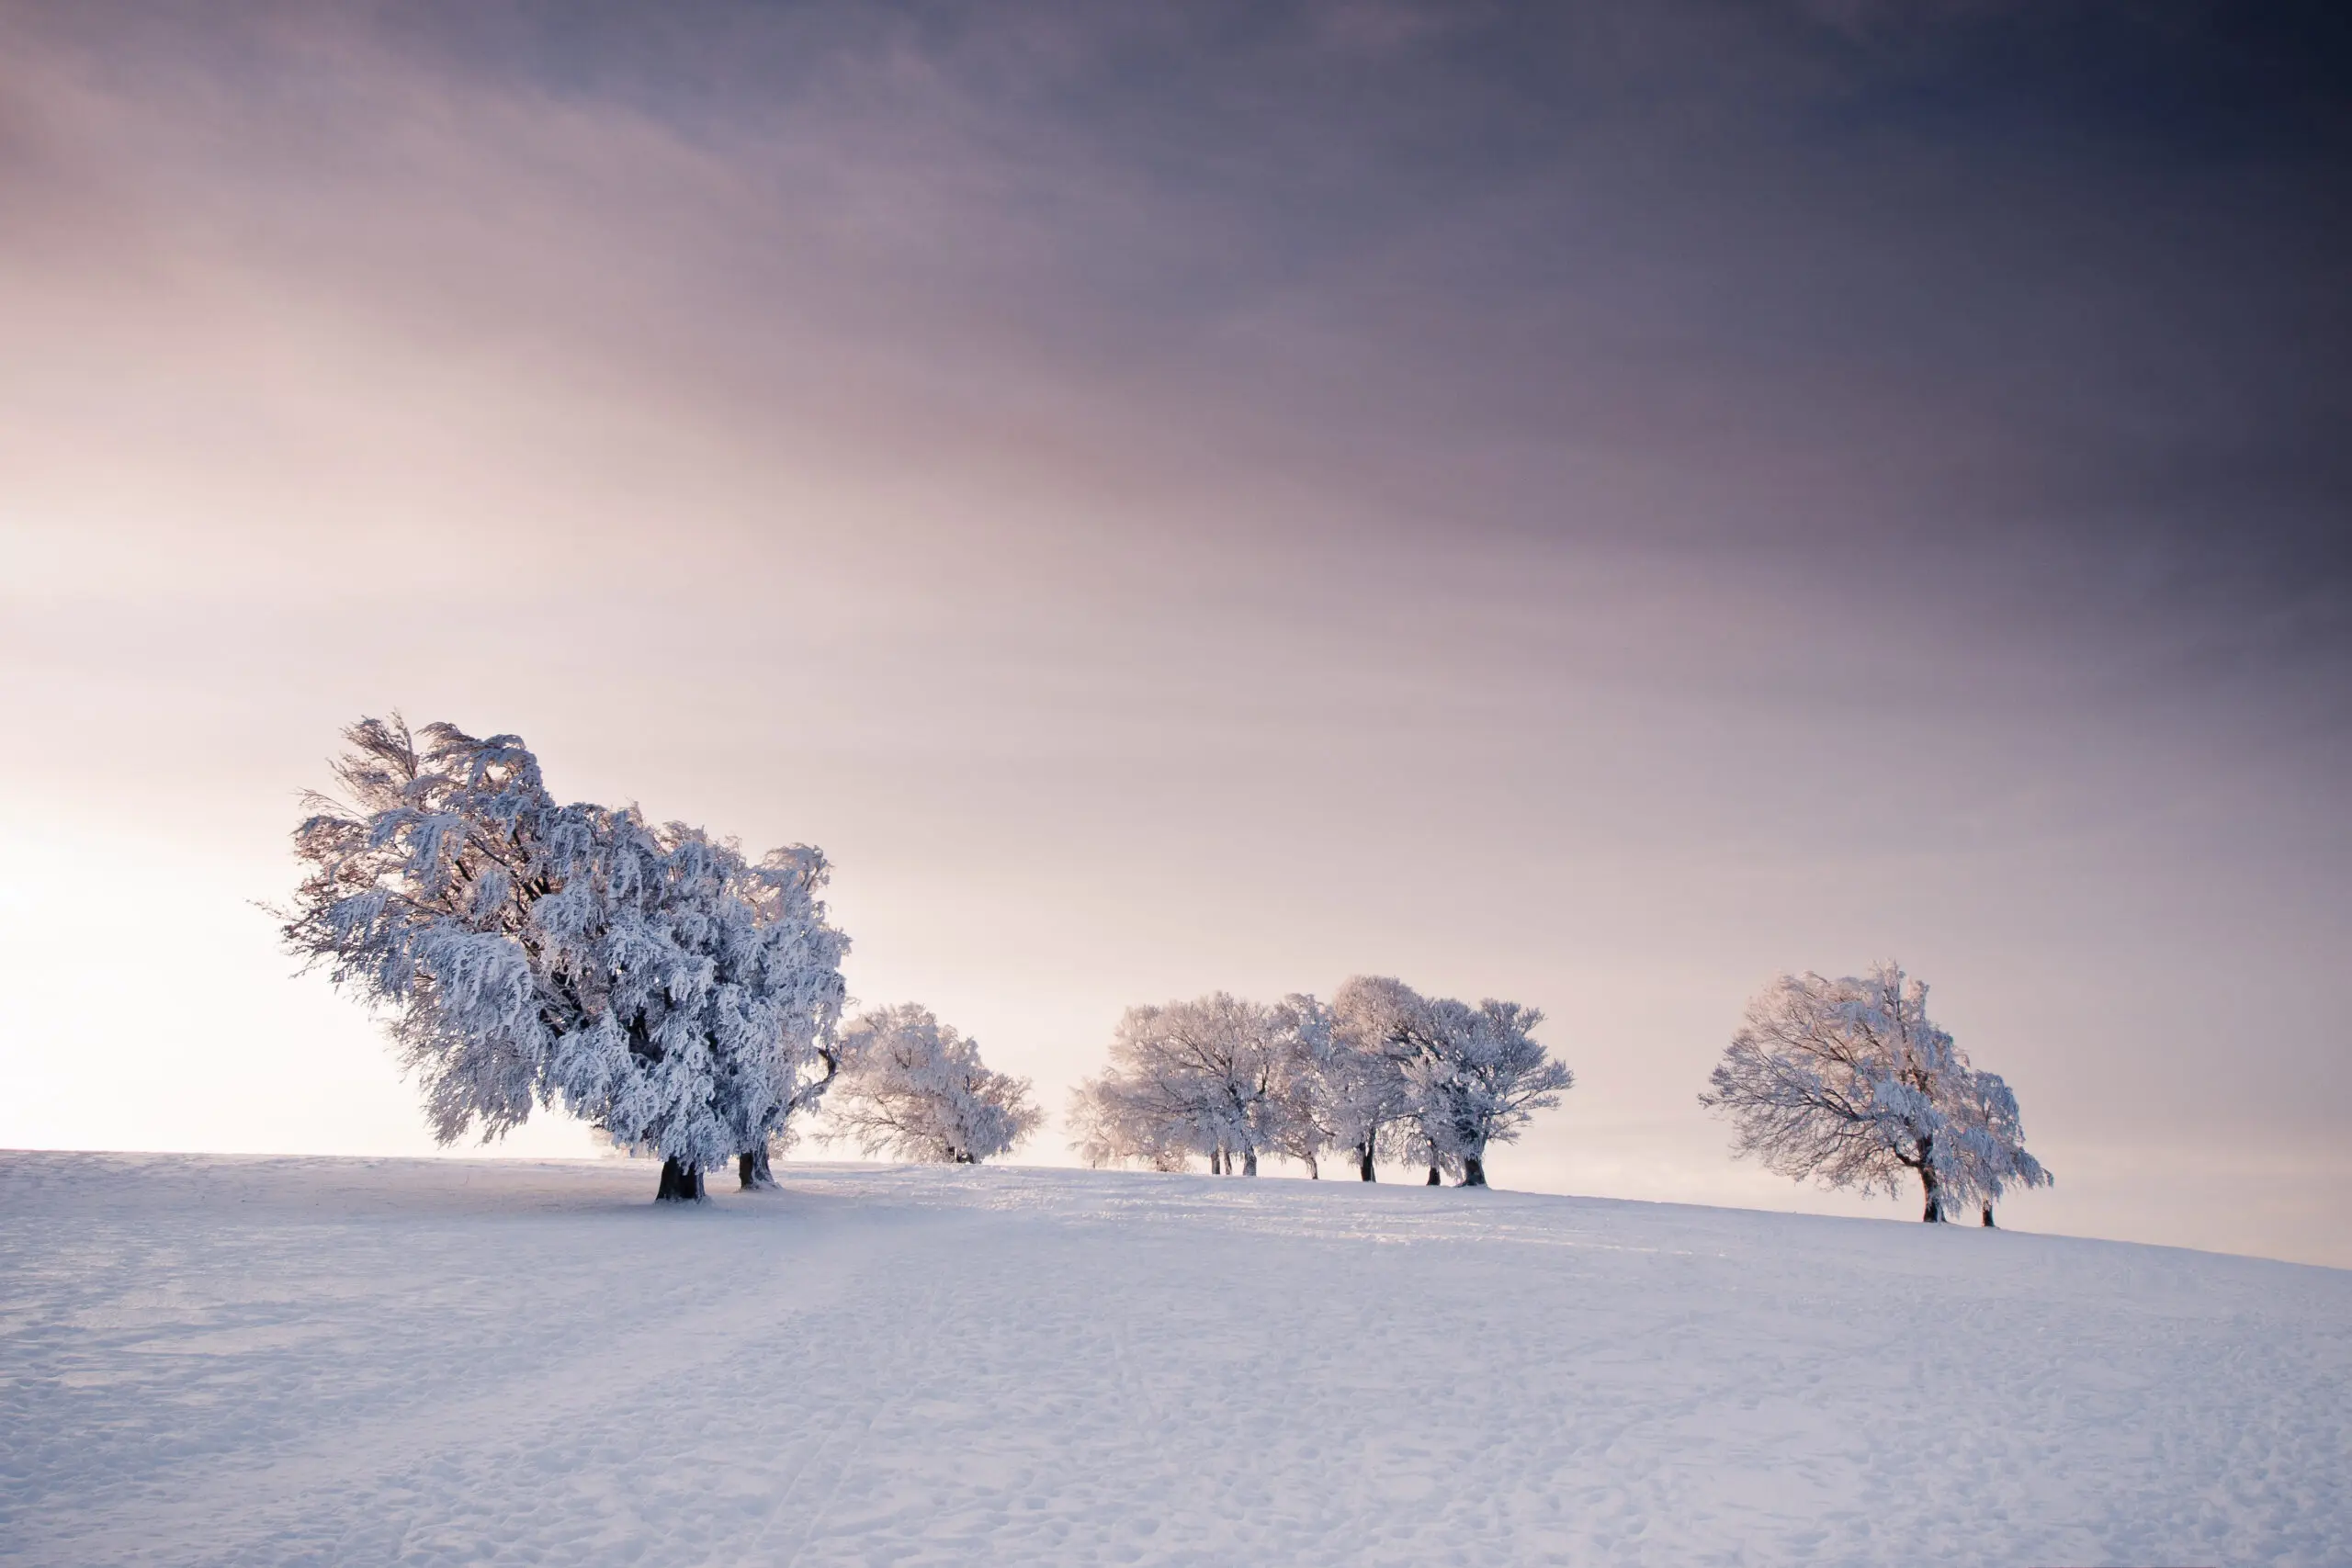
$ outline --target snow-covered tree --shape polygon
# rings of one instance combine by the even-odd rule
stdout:
[[[1954,1152],[1951,1200],[1956,1203],[1977,1202],[1984,1228],[1994,1226],[1994,1205],[2010,1187],[2030,1188],[2052,1186],[2055,1178],[2024,1147],[2021,1119],[2014,1093],[1999,1075],[1969,1068],[1953,1083],[1947,1112],[1953,1130],[1951,1145]]]
[[[842,1032],[842,1073],[828,1101],[829,1136],[853,1137],[865,1152],[916,1161],[972,1165],[1008,1152],[1035,1131],[1042,1116],[1031,1099],[1029,1081],[988,1069],[981,1061],[977,1043],[962,1036],[920,1005],[901,1004],[862,1014]]]
[[[1195,999],[1130,1009],[1117,1027],[1106,1072],[1080,1085],[1072,1098],[1071,1119],[1077,1150],[1092,1165],[1143,1159],[1160,1168],[1181,1168],[1184,1154],[1206,1154],[1213,1173],[1256,1175],[1260,1153],[1278,1148],[1285,1108],[1279,1089],[1284,1020],[1281,1010],[1219,993]]]
[[[1295,992],[1274,1005],[1272,1039],[1274,1113],[1270,1119],[1270,1148],[1306,1166],[1310,1179],[1320,1179],[1320,1155],[1326,1150],[1340,1145],[1340,1106],[1335,1097],[1341,1053],[1330,1009],[1310,995]]]
[[[818,1106],[842,1066],[836,1032],[847,998],[840,965],[849,947],[847,936],[831,924],[818,894],[830,878],[830,864],[820,850],[801,844],[770,850],[756,863],[746,861],[729,841],[723,847],[731,858],[729,902],[750,924],[760,962],[752,992],[777,1031],[768,1049],[730,1054],[731,1073],[723,1095],[737,1138],[739,1185],[747,1190],[774,1185],[770,1160],[792,1141],[791,1118]]]
[[[788,1115],[822,1089],[842,993],[838,963],[847,944],[813,895],[827,873],[820,852],[794,847],[751,866],[734,846],[675,824],[655,829],[633,810],[555,803],[527,747],[512,734],[480,739],[445,724],[413,734],[397,718],[355,725],[335,772],[346,798],[314,795],[294,840],[308,871],[284,919],[288,947],[386,1015],[404,1066],[420,1079],[435,1137],[447,1143],[478,1128],[485,1141],[525,1121],[535,1104],[560,1102],[622,1145],[663,1157],[662,1197],[700,1197],[707,1168],[742,1156],[747,1181]]]
[[[1256,1174],[1259,1156],[1272,1151],[1297,1158],[1317,1176],[1322,1150],[1346,1149],[1369,1181],[1379,1156],[1408,1157],[1483,1186],[1487,1146],[1515,1138],[1535,1111],[1553,1107],[1574,1077],[1532,1037],[1541,1014],[1514,1003],[1432,1001],[1391,977],[1357,976],[1345,983],[1329,1006],[1299,993],[1269,1007],[1220,993],[1193,1001],[1129,1010],[1114,1042],[1110,1069],[1075,1090],[1069,1113],[1074,1146],[1091,1165],[1142,1160],[1162,1169],[1182,1169],[1191,1154],[1206,1154],[1212,1172]]]
[[[446,726],[428,727],[420,742],[398,718],[363,721],[345,733],[350,749],[333,769],[347,799],[306,795],[311,813],[295,832],[296,852],[308,870],[285,919],[284,940],[311,966],[325,966],[333,982],[389,1010],[390,1032],[404,1067],[418,1078],[435,1138],[447,1144],[478,1128],[486,1142],[526,1120],[542,1086],[548,1051],[570,999],[532,961],[533,904],[588,865],[595,828],[590,808],[560,809],[543,785],[536,759],[511,735],[480,741]]]
[[[1080,1082],[1072,1091],[1064,1115],[1071,1146],[1087,1165],[1097,1168],[1137,1161],[1162,1173],[1186,1170],[1191,1157],[1209,1146],[1197,1126],[1182,1112],[1172,1113],[1165,1100],[1152,1092],[1148,1082],[1118,1073],[1109,1071]]]
[[[791,1113],[812,1106],[832,1079],[839,1059],[832,1038],[844,997],[839,964],[847,940],[828,925],[813,894],[827,871],[821,854],[804,847],[775,852],[755,866],[734,846],[677,823],[650,829],[630,812],[608,816],[608,865],[628,870],[620,891],[581,901],[601,930],[561,932],[574,907],[560,893],[538,909],[540,926],[582,941],[570,976],[591,1006],[588,1017],[555,1043],[549,1078],[564,1107],[627,1146],[664,1157],[672,1197],[699,1197],[704,1171],[733,1158],[744,1188],[768,1184],[770,1150]]]
[[[1486,1186],[1485,1157],[1490,1144],[1515,1140],[1536,1111],[1556,1107],[1561,1094],[1575,1083],[1571,1070],[1553,1059],[1532,1033],[1544,1018],[1540,1010],[1519,1003],[1487,998],[1475,1007],[1453,998],[1414,999],[1398,1009],[1389,1024],[1391,1045],[1402,1055],[1400,1068],[1412,1107],[1411,1134],[1418,1153],[1429,1162],[1433,1182],[1440,1168],[1459,1166],[1463,1186]]]
[[[1782,976],[1754,999],[1700,1102],[1732,1118],[1736,1152],[1792,1178],[1894,1195],[1912,1179],[1922,1186],[1925,1221],[1940,1222],[1947,1201],[1964,1187],[1961,1125],[1953,1111],[1964,1100],[1970,1069],[1951,1036],[1926,1017],[1927,987],[1889,962],[1864,976],[1828,980],[1817,975]]]
[[[1331,1145],[1354,1156],[1362,1181],[1376,1180],[1375,1159],[1382,1155],[1409,1157],[1416,1152],[1406,1148],[1413,1123],[1413,1094],[1401,1068],[1410,1053],[1396,1027],[1401,1019],[1426,1005],[1426,1000],[1400,981],[1382,976],[1354,976],[1340,985],[1330,1004],[1332,1044],[1325,1064],[1325,1089]]]

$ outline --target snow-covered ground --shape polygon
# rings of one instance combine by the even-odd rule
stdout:
[[[642,1166],[0,1154],[0,1559],[34,1562],[1018,1563],[1385,1564],[1890,1562],[2352,1562],[2352,1273],[2197,1253],[1982,1230],[1412,1187],[1046,1171],[787,1167],[786,1191],[657,1212]]]

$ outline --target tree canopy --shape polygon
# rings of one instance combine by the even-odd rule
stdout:
[[[817,897],[830,870],[820,851],[792,845],[751,863],[735,844],[679,823],[649,824],[635,808],[556,803],[529,749],[514,734],[478,739],[445,723],[413,733],[397,717],[355,724],[334,771],[344,795],[311,795],[294,847],[307,872],[282,919],[288,948],[384,1015],[405,1067],[419,1079],[434,1134],[445,1144],[476,1131],[488,1141],[525,1121],[535,1105],[560,1105],[628,1148],[664,1159],[664,1196],[699,1196],[704,1170],[738,1156],[749,1181],[790,1115],[820,1096],[836,1068],[834,1033],[845,996],[839,964],[848,945]]]
[[[1701,1103],[1731,1118],[1736,1154],[1792,1178],[1894,1196],[1913,1179],[1921,1185],[1924,1220],[1939,1222],[1951,1205],[1974,1197],[1987,1205],[2010,1185],[2048,1185],[2052,1178],[2025,1150],[2014,1097],[1997,1076],[1975,1071],[1951,1035],[1927,1017],[1928,987],[1887,962],[1861,976],[1831,980],[1815,974],[1781,976],[1749,1003],[1745,1021],[1713,1072]]]

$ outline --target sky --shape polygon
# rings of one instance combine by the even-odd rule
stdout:
[[[1519,1189],[1904,1217],[1913,1206],[1809,1189],[1738,1163],[1697,1095],[1751,996],[1781,973],[1903,962],[1975,1062],[2007,1077],[2056,1187],[2007,1204],[2010,1224],[2352,1266],[2352,25],[2324,7],[1949,4],[1310,5],[0,5],[0,1146],[432,1153],[419,1107],[367,1016],[282,953],[264,905],[294,886],[288,835],[350,721],[389,712],[525,737],[558,793],[828,852],[856,998],[925,1001],[1058,1109],[1128,1006],[1223,988],[1262,998],[1386,972],[1433,993],[1530,1002],[1577,1087],[1490,1169]],[[589,1153],[586,1130],[542,1116],[505,1153]],[[1022,1157],[1069,1161],[1054,1125]]]

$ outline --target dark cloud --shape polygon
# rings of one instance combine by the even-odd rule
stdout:
[[[895,377],[984,444],[1023,396],[1066,451],[1169,478],[1216,461],[1284,475],[1340,525],[1787,553],[1917,579],[1921,564],[2014,630],[2092,619],[2155,638],[2157,666],[2274,674],[2339,731],[2352,626],[2352,25],[2323,6],[1712,5],[774,6],[701,0],[680,6],[23,9],[13,28],[55,46],[96,91],[146,96],[197,117],[220,177],[270,209],[211,215],[281,247],[344,243],[350,274],[387,266],[386,293],[443,288],[449,299],[386,307],[576,353],[581,311],[600,316],[599,351],[666,358],[742,409],[795,401],[795,376]],[[6,118],[15,200],[60,201],[57,138],[19,110]]]

